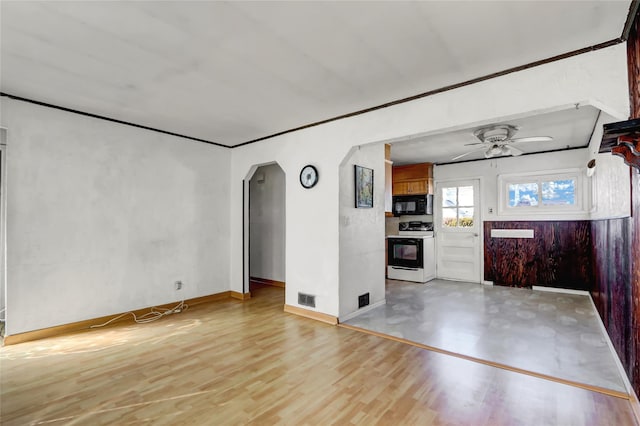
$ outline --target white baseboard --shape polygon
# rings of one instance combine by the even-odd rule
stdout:
[[[483,280],[482,282],[481,280],[481,284],[489,286],[493,286],[495,284],[491,281],[487,281]]]
[[[568,289],[551,287],[539,286],[532,286],[533,291],[534,290],[550,292],[558,293],[573,294],[590,296],[590,293],[588,291],[580,290]]]
[[[599,325],[601,330],[605,337],[608,346],[612,354],[617,367],[621,376],[626,389],[629,395],[635,395],[635,393],[625,370],[613,345],[609,335],[599,314],[592,297],[589,297],[592,306]]]
[[[345,317],[339,317],[339,322],[341,323],[349,320],[358,316],[375,308],[386,304],[386,299],[383,299],[379,301],[364,307],[344,316]]]

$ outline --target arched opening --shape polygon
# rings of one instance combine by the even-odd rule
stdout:
[[[251,293],[255,297],[265,293],[260,290],[276,287],[284,290],[285,282],[285,226],[286,222],[285,207],[285,172],[276,162],[252,167],[246,179],[245,190],[245,290]],[[281,296],[284,301],[284,291],[280,290]],[[269,294],[274,295],[273,290]]]

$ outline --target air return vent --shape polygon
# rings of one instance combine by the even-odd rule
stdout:
[[[315,296],[302,293],[298,292],[298,304],[301,305],[311,307],[315,307]]]
[[[370,302],[369,297],[369,293],[365,293],[365,294],[358,296],[358,308],[361,308],[365,306],[369,305]]]

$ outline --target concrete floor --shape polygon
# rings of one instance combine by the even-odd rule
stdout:
[[[424,284],[387,280],[386,305],[377,307],[350,320],[346,324],[476,358],[566,380],[626,393],[625,386],[612,353],[603,334],[597,314],[588,296],[437,280]]]

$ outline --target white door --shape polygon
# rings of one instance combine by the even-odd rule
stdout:
[[[479,193],[479,180],[469,180],[436,182],[435,216],[437,272],[437,278],[473,282],[481,282],[480,269],[480,216]]]

